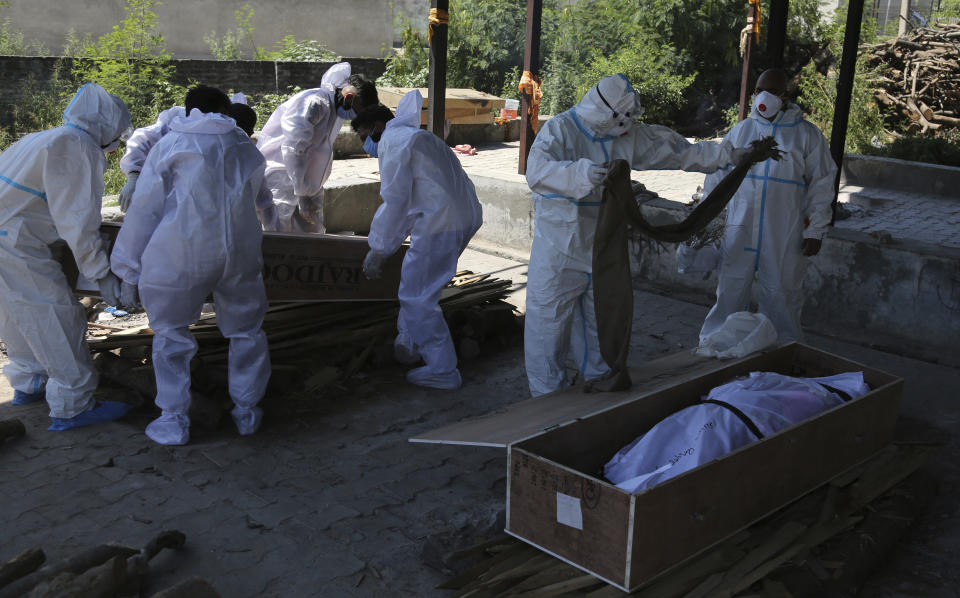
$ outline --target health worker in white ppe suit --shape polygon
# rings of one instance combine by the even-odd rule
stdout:
[[[140,173],[151,148],[165,135],[170,131],[170,124],[175,118],[186,116],[183,106],[175,106],[160,113],[155,124],[136,129],[126,142],[126,150],[120,162],[120,167],[128,179],[120,192],[118,200],[121,211],[127,212],[135,190]],[[234,119],[238,126],[249,136],[253,135],[256,122],[256,112],[246,104],[246,97],[241,93],[236,93],[231,98],[231,105],[227,115]],[[264,230],[275,231],[278,225],[278,213],[269,189],[264,185],[258,194],[255,202],[257,213]]]
[[[375,84],[360,75],[351,75],[350,63],[343,62],[330,67],[323,76],[320,87],[301,91],[280,105],[272,114],[260,132],[257,145],[266,159],[266,180],[279,213],[278,230],[288,232],[323,233],[323,186],[329,176],[332,167],[334,142],[345,120],[349,120],[364,108],[378,103]]]
[[[365,276],[379,279],[382,262],[396,251],[409,234],[410,245],[403,260],[398,295],[400,310],[394,352],[398,361],[411,364],[423,359],[426,365],[409,371],[405,378],[415,385],[448,390],[459,388],[462,382],[450,332],[438,303],[442,290],[456,272],[458,259],[482,223],[482,210],[473,185],[453,152],[441,139],[420,127],[422,96],[416,89],[405,95],[398,104],[396,119],[385,106],[378,105],[363,112],[350,124],[363,140],[365,150],[379,160],[383,203],[374,215],[368,240],[370,248],[363,265]]]
[[[68,243],[83,277],[98,283],[103,299],[110,305],[119,305],[120,283],[109,269],[108,256],[99,233],[106,161],[105,154],[115,150],[130,126],[130,114],[122,101],[94,83],[82,86],[65,109],[63,126],[27,135],[0,154],[0,334],[11,362],[3,370],[15,392],[14,403],[23,404],[47,399],[54,431],[118,419],[130,408],[126,404],[93,399],[98,380],[85,340],[87,325],[84,308],[75,300],[59,263],[53,258],[49,245],[61,239]]]
[[[258,430],[263,414],[257,406],[265,391],[271,371],[266,336],[260,328],[268,305],[262,278],[261,231],[252,202],[262,183],[264,159],[255,146],[225,113],[230,102],[221,90],[200,86],[189,91],[185,101],[189,115],[172,120],[169,133],[160,140],[149,154],[130,207],[112,252],[112,268],[123,279],[122,300],[135,305],[138,292],[155,333],[152,356],[157,386],[156,402],[163,414],[147,426],[146,435],[160,444],[180,445],[189,442],[190,362],[198,346],[188,327],[198,320],[204,300],[212,293],[216,306],[218,328],[229,341],[228,389],[235,406],[231,413],[242,436]]]
[[[801,290],[808,256],[817,255],[830,220],[836,168],[824,136],[814,125],[804,120],[799,106],[786,102],[787,78],[783,70],[773,69],[764,72],[758,79],[751,114],[724,137],[726,141],[741,146],[766,136],[773,136],[784,155],[780,161],[767,160],[754,166],[727,207],[727,219],[721,247],[722,260],[720,266],[716,302],[706,318],[700,333],[701,341],[715,332],[732,313],[744,311],[749,307],[754,277],[758,280],[758,310],[775,325],[779,342],[803,339],[800,318],[803,299]],[[717,172],[707,178],[704,187],[705,195],[717,184],[725,173]]]
[[[528,156],[526,179],[534,197],[535,225],[528,274],[525,325],[525,366],[532,395],[539,396],[571,385],[568,364],[587,380],[601,376],[609,370],[599,351],[591,276],[594,235],[603,193],[602,183],[607,171],[605,164],[615,159],[627,160],[636,170],[677,169],[710,173],[745,156],[749,150],[712,142],[689,143],[683,136],[665,127],[634,122],[642,111],[636,92],[623,74],[605,77],[585,94],[579,105],[550,119],[538,133]]]

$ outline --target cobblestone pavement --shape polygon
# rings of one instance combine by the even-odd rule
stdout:
[[[404,383],[402,369],[393,366],[356,375],[345,390],[316,397],[315,412],[291,414],[283,410],[283,396],[268,396],[266,425],[257,435],[241,439],[226,422],[216,432],[197,433],[189,446],[176,448],[156,446],[142,434],[153,414],[144,407],[123,421],[67,432],[48,432],[44,406],[12,406],[6,379],[0,380],[0,419],[22,418],[29,436],[0,445],[0,529],[4,530],[0,562],[35,544],[44,547],[53,560],[79,547],[111,540],[138,546],[161,529],[178,528],[189,538],[185,551],[163,553],[152,562],[154,590],[195,574],[207,579],[225,596],[445,596],[433,587],[446,578],[435,565],[445,551],[473,543],[477,534],[502,528],[505,485],[505,454],[497,449],[408,444],[408,437],[463,418],[481,414],[528,397],[522,362],[520,342],[461,365],[465,387],[453,393],[420,389]],[[960,587],[960,515],[954,498],[960,488],[960,449],[956,440],[960,424],[955,401],[960,385],[958,371],[875,351],[833,339],[814,337],[810,343],[905,377],[902,436],[942,441],[931,465],[943,480],[940,495],[867,596],[955,596],[953,588]],[[693,346],[706,308],[654,294],[638,291],[631,361],[636,363]],[[522,284],[525,266],[496,258],[467,256],[461,267],[499,269]]]

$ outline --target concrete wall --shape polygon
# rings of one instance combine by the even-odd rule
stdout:
[[[916,355],[943,363],[960,364],[960,264],[960,249],[942,247],[914,241],[896,241],[885,243],[868,234],[842,229],[830,228],[820,253],[810,260],[804,282],[805,302],[803,312],[803,324],[806,329],[820,333],[895,348],[896,352]],[[664,244],[659,248],[646,246],[634,264],[635,274],[659,289],[682,293],[684,297],[706,304],[713,304],[717,274],[677,274],[675,256],[676,244]],[[652,218],[680,219],[685,210],[681,204],[665,200],[657,200],[645,206],[645,212]]]
[[[940,195],[957,197],[960,186],[960,168],[898,159],[852,154],[845,154],[841,176],[841,184],[877,188],[929,195]]]
[[[383,0],[247,0],[254,11],[254,42],[269,49],[288,33],[299,39],[315,39],[342,56],[381,57],[385,48],[392,46],[394,38],[394,10],[390,3]],[[108,32],[126,16],[124,0],[10,0],[1,15],[10,19],[14,28],[22,30],[27,40],[39,40],[54,54],[60,54],[69,28],[80,34],[90,32],[95,38]],[[158,15],[158,28],[165,38],[167,49],[179,58],[212,58],[204,36],[215,30],[220,35],[236,28],[234,11],[246,2],[242,0],[164,0],[153,9]],[[251,49],[244,48],[246,58],[252,58]]]

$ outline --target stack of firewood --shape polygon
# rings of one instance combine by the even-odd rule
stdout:
[[[946,24],[935,27],[918,28],[903,36],[880,43],[863,45],[868,65],[876,69],[877,74],[873,81],[876,99],[883,105],[894,108],[897,114],[909,118],[907,130],[925,133],[935,129],[960,127],[960,24]]]

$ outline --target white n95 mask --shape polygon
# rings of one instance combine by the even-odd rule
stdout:
[[[754,97],[754,109],[762,116],[771,120],[779,112],[782,106],[782,101],[778,96],[766,91],[762,91]]]

